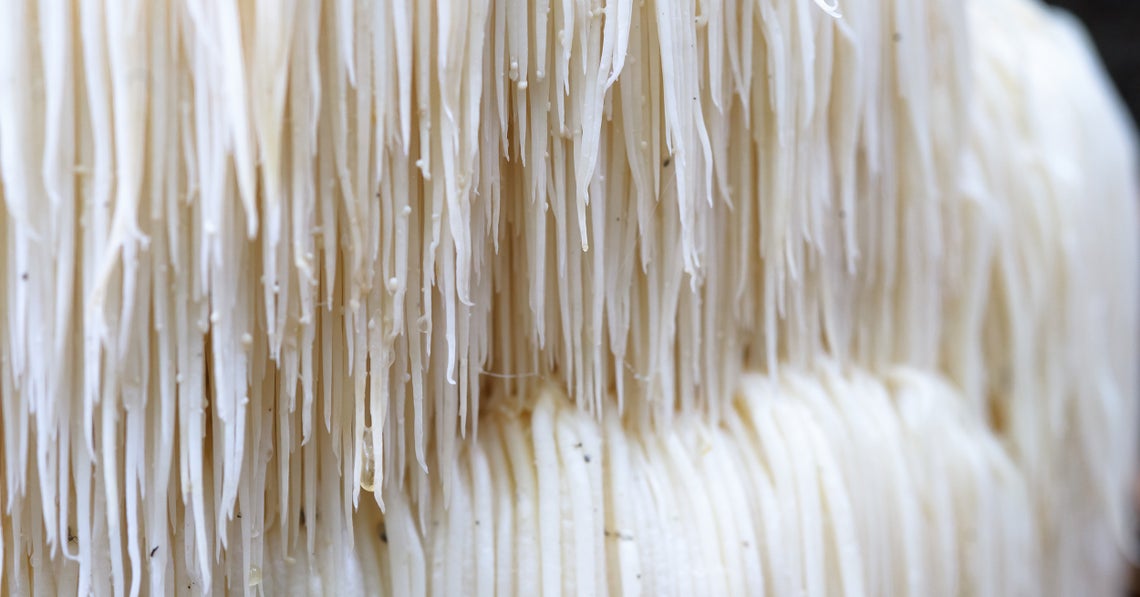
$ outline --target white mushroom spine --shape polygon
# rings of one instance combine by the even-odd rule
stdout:
[[[1138,192],[1134,133],[1078,25],[1027,0],[417,0],[155,1],[0,0],[0,585],[7,594],[488,594],[1113,595],[1131,525],[1128,499],[1137,437]]]

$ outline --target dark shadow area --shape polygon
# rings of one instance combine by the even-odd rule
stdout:
[[[1050,4],[1063,8],[1074,14],[1083,21],[1094,41],[1102,59],[1113,78],[1117,87],[1130,109],[1134,122],[1140,121],[1140,0],[1046,0]]]

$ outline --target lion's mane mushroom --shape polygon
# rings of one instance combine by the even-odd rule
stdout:
[[[1132,128],[1076,24],[1026,0],[355,0],[0,0],[0,581],[6,594],[306,594],[1115,595],[1131,524],[1128,499],[1137,435],[1137,156]]]

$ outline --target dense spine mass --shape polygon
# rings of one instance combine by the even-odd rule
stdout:
[[[241,592],[519,593],[908,594],[1068,595],[1110,590],[1129,520],[1125,501],[1136,433],[1138,257],[1134,136],[1079,31],[1068,20],[1022,0],[846,0],[835,7],[820,0],[290,0],[284,1],[0,0],[0,581],[10,594]]]

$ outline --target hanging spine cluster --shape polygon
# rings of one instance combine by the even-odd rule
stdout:
[[[374,507],[429,549],[431,510],[470,497],[477,475],[481,449],[531,416],[535,395],[557,395],[561,409],[610,446],[739,420],[768,399],[749,388],[784,375],[883,375],[898,368],[923,372],[921,387],[953,386],[938,394],[990,454],[985,474],[1014,474],[1007,504],[1032,503],[1042,520],[1040,570],[1065,575],[1082,550],[1125,527],[1123,499],[1136,390],[1136,190],[1130,129],[1073,27],[1023,2],[850,0],[839,7],[809,0],[321,0],[192,2],[0,0],[0,409],[3,582],[15,594],[30,586],[88,591],[243,590],[294,554],[324,571],[364,557],[357,529]],[[620,507],[608,480],[604,492],[565,499]],[[857,411],[862,394],[832,398]]]

